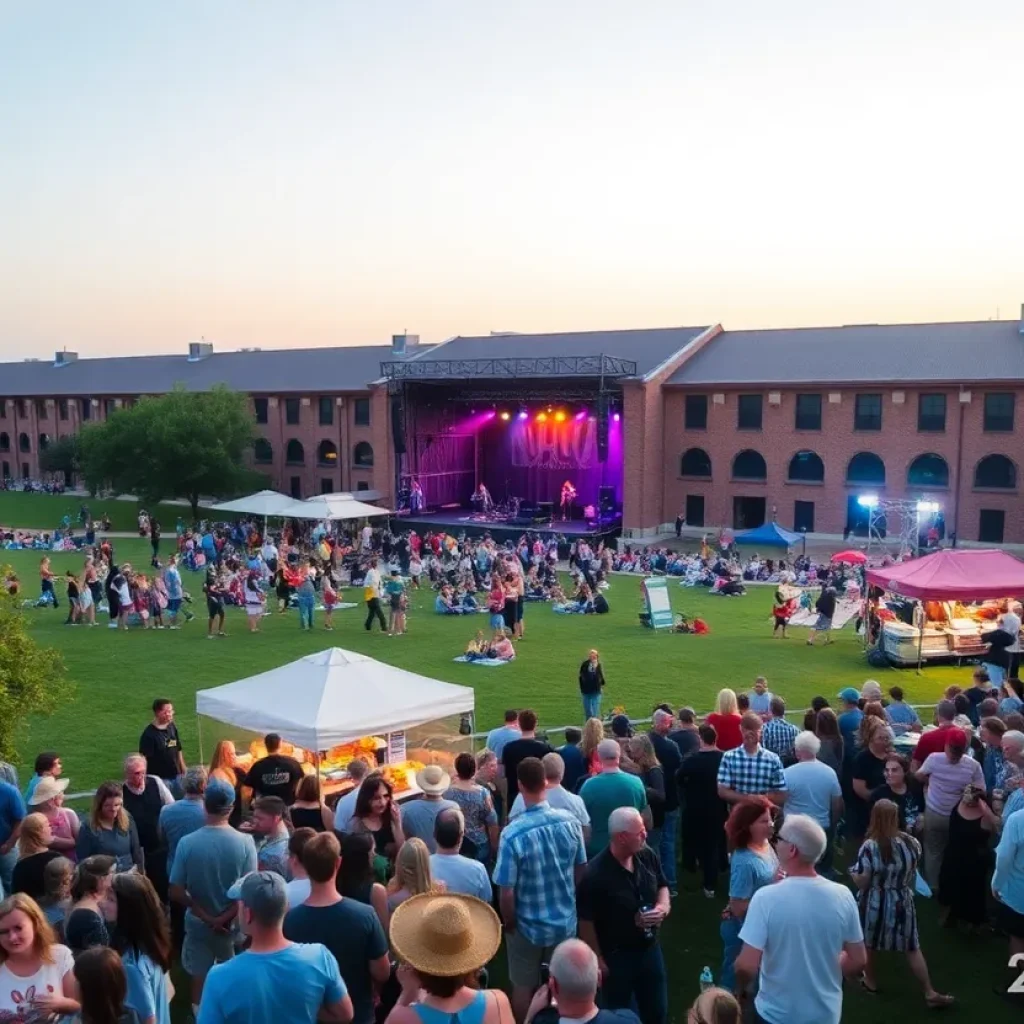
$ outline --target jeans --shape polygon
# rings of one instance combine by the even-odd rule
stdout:
[[[717,985],[731,992],[735,990],[736,978],[734,965],[743,945],[739,937],[743,921],[732,917],[728,917],[721,920],[720,933],[723,943],[723,958],[721,972]]]
[[[600,718],[601,693],[597,693],[589,694],[585,693],[581,695],[582,697],[584,716],[585,721],[591,718]]]
[[[52,580],[46,579],[41,580],[41,594],[42,598],[49,597],[52,601],[54,608],[60,607]]]
[[[314,605],[312,601],[298,601],[299,620],[300,628],[304,628],[307,626],[312,630],[313,622],[313,615]]]
[[[663,873],[671,891],[677,887],[677,843],[679,831],[680,815],[680,809],[665,812],[660,838],[659,851]]]
[[[0,854],[0,885],[4,896],[11,894],[13,872],[18,860],[18,852],[17,843],[7,854]]]
[[[1006,677],[1006,669],[1002,666],[991,664],[985,664],[984,667],[988,674],[991,686],[996,688],[1001,687]]]
[[[375,618],[379,621],[382,633],[387,631],[387,623],[381,605],[380,598],[373,598],[366,602],[367,608],[367,616],[365,624],[365,630],[371,631],[373,622]]]
[[[667,974],[660,945],[656,942],[646,950],[619,950],[605,953],[605,960],[608,966],[608,975],[602,987],[601,1006],[610,1009],[630,1009],[635,1005],[642,1024],[665,1024],[668,1013]]]

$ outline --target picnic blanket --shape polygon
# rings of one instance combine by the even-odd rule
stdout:
[[[480,666],[489,667],[496,667],[510,663],[502,659],[494,659],[490,658],[484,659],[470,659],[466,654],[453,659],[454,662],[467,663]]]

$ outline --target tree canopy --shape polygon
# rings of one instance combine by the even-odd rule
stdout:
[[[53,441],[45,448],[40,449],[39,455],[40,467],[43,472],[50,473],[64,473],[69,483],[80,472],[80,437],[76,434],[69,434],[60,437]]]
[[[81,433],[80,469],[93,494],[106,489],[134,494],[149,507],[169,498],[185,497],[191,504],[193,516],[197,516],[200,496],[225,497],[262,486],[263,477],[246,467],[255,434],[247,396],[220,386],[207,392],[189,392],[179,388],[163,396],[143,398],[132,406],[115,410],[105,422],[87,426]]]

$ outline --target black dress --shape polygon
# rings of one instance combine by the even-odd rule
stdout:
[[[972,925],[985,924],[988,886],[993,856],[990,847],[990,834],[982,828],[982,819],[968,820],[959,814],[959,803],[950,816],[949,838],[940,873],[938,903],[950,908],[950,920],[959,920]]]
[[[299,808],[293,806],[289,811],[294,828],[310,828],[319,833],[326,831],[323,821],[322,809],[318,808]]]

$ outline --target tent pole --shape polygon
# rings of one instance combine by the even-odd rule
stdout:
[[[200,761],[201,765],[206,763],[203,751],[202,731],[201,724],[201,715],[197,714],[197,722],[198,742]]]
[[[920,675],[921,671],[923,656],[923,637],[925,626],[925,610],[922,600],[919,604],[921,615],[920,619],[919,634],[918,657],[917,674]]]
[[[322,792],[322,786],[320,766],[320,751],[316,749],[315,754],[315,761],[314,761],[317,783],[318,800],[322,801],[323,797]]]

